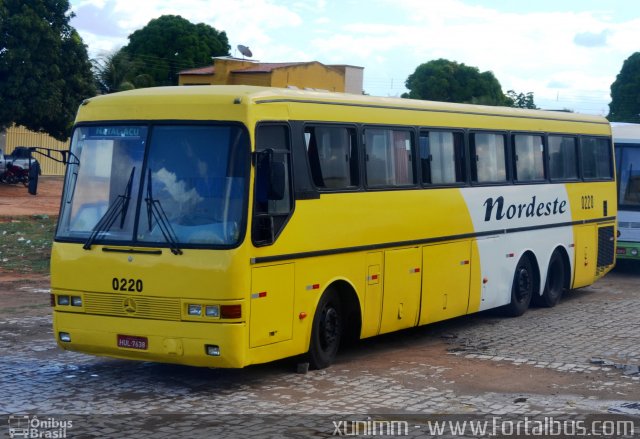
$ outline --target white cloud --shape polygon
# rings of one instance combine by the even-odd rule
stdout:
[[[505,89],[513,89],[520,92],[533,91],[536,96],[549,96],[557,92],[546,87],[552,81],[569,83],[573,89],[593,90],[593,94],[606,102],[610,85],[621,66],[621,61],[635,51],[640,37],[640,23],[636,20],[623,23],[610,22],[610,15],[597,12],[506,13],[486,7],[470,6],[459,0],[440,0],[436,2],[425,2],[421,0],[379,0],[380,5],[404,10],[407,20],[396,24],[381,22],[362,21],[342,26],[332,37],[314,39],[313,46],[318,53],[331,59],[338,53],[370,67],[372,63],[372,55],[383,53],[391,60],[387,67],[374,63],[375,68],[387,69],[385,74],[403,80],[421,63],[442,57],[478,67],[481,71],[492,70]],[[578,37],[589,35],[597,37],[590,40]],[[365,70],[365,79],[373,72]],[[576,39],[583,44],[577,47]]]
[[[640,18],[627,10],[624,15],[615,10],[618,3],[606,5],[607,10],[597,3],[599,10],[560,11],[542,12],[517,12],[516,2],[508,13],[495,7],[470,5],[463,0],[372,0],[366,3],[354,0],[216,0],[73,0],[73,10],[89,12],[100,8],[102,22],[91,26],[79,16],[75,19],[90,51],[127,44],[126,36],[163,14],[178,14],[193,22],[203,22],[227,33],[233,54],[238,43],[249,46],[257,59],[270,62],[317,60],[324,63],[341,63],[364,66],[365,90],[374,94],[399,94],[404,90],[403,83],[419,64],[438,58],[445,58],[494,72],[505,90],[513,89],[519,92],[534,92],[536,99],[557,96],[558,88],[548,84],[563,84],[576,95],[603,96],[606,103],[609,88],[624,60],[638,49],[640,38]],[[584,102],[591,105],[592,97]]]
[[[72,23],[80,31],[86,42],[90,44],[90,51],[97,45],[101,49],[115,49],[128,43],[126,37],[134,31],[143,27],[152,19],[164,15],[179,15],[194,23],[204,22],[221,31],[225,31],[233,48],[238,44],[250,45],[265,47],[273,42],[268,32],[274,29],[299,26],[303,23],[300,16],[286,7],[267,0],[242,0],[213,2],[205,0],[182,0],[178,1],[162,0],[89,0],[72,2],[76,17]],[[98,18],[94,17],[96,9],[106,12]],[[84,14],[90,15],[91,24],[85,22]],[[105,32],[104,29],[112,29],[111,33]],[[95,30],[101,28],[101,33]]]
[[[606,46],[608,37],[611,32],[607,29],[606,29],[598,33],[590,32],[585,32],[579,33],[574,37],[574,41],[577,45],[587,47],[597,47]]]
[[[183,206],[194,206],[203,201],[203,199],[199,194],[195,188],[188,189],[184,180],[178,180],[175,173],[169,171],[163,167],[158,171],[153,173],[153,179],[162,184],[164,189],[169,193],[171,200]]]

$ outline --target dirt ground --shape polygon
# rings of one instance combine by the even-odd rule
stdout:
[[[63,181],[63,177],[53,176],[44,176],[39,178],[37,196],[30,195],[27,190],[23,185],[18,185],[0,184],[0,216],[14,216],[39,214],[58,215]]]
[[[37,194],[35,196],[28,193],[27,188],[21,185],[0,184],[0,217],[7,216],[26,216],[39,214],[58,215],[63,182],[63,176],[44,176],[39,178]],[[48,294],[24,294],[24,290],[35,291],[43,291],[49,288],[49,276],[2,272],[0,266],[0,295],[4,301],[2,309],[4,312],[23,307],[29,307],[33,305],[39,305],[40,310],[50,312],[44,305],[48,305]]]

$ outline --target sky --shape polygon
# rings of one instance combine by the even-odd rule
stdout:
[[[443,58],[493,72],[505,92],[512,89],[518,93],[534,92],[535,104],[542,109],[567,109],[581,113],[607,116],[610,99],[610,87],[627,58],[640,49],[640,0],[280,0],[70,0],[71,8],[76,15],[71,21],[87,45],[91,57],[116,50],[128,43],[127,37],[134,31],[143,27],[152,19],[167,14],[179,15],[194,23],[203,22],[227,34],[232,56],[242,57],[236,47],[241,44],[251,49],[254,59],[264,62],[318,61],[324,64],[346,64],[364,67],[364,92],[378,96],[398,96],[407,91],[404,85],[407,78],[422,63]]]

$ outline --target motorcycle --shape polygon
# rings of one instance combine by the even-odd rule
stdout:
[[[6,168],[4,172],[0,174],[0,183],[16,184],[21,183],[27,188],[29,184],[29,169],[25,169],[12,163],[7,163]]]

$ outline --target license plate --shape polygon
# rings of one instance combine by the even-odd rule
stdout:
[[[626,248],[617,248],[616,251],[617,254],[624,254],[622,255],[626,254]]]
[[[124,335],[119,334],[117,337],[117,343],[118,347],[123,348],[135,349],[142,350],[147,350],[148,346],[148,337],[143,337]]]

